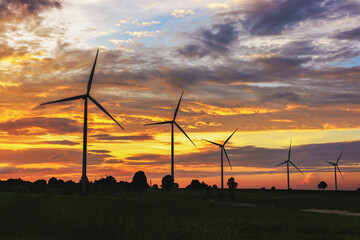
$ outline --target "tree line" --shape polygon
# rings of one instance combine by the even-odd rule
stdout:
[[[150,188],[154,189],[158,189],[160,188],[166,190],[175,189],[179,189],[179,184],[174,182],[174,180],[170,174],[163,177],[159,187],[156,183],[152,186],[148,185],[147,177],[143,171],[139,171],[134,174],[131,182],[123,181],[118,181],[112,176],[106,176],[92,182],[88,182],[89,190],[90,193],[114,193],[126,191],[135,191],[140,192],[145,191]],[[5,192],[16,192],[25,193],[29,192],[36,193],[47,193],[70,194],[76,194],[80,192],[81,188],[81,179],[78,183],[71,180],[66,181],[52,177],[47,181],[44,179],[40,179],[33,182],[24,180],[20,178],[15,179],[11,178],[4,181],[0,181],[0,191]],[[194,178],[186,188],[187,189],[193,189],[197,190],[206,189],[218,189],[217,185],[209,185]],[[233,177],[230,177],[227,184],[229,189],[236,189],[238,185]]]

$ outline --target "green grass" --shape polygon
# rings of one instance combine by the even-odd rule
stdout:
[[[95,195],[83,196],[6,193],[0,193],[0,239],[7,239],[247,239],[292,239],[317,239],[359,239],[360,233],[360,217],[344,216],[303,212],[299,209],[313,208],[346,210],[360,212],[360,194],[345,192],[293,191],[289,192],[283,191],[238,190],[232,198],[227,190],[224,199],[218,198],[216,192],[194,191],[185,190],[173,191],[163,191],[159,190],[142,193],[126,192],[114,195]],[[256,204],[256,207],[240,207],[239,203],[247,203]],[[215,201],[210,200],[212,196]]]

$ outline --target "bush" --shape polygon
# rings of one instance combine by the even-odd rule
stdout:
[[[237,182],[236,183],[233,177],[231,177],[230,179],[229,177],[227,184],[229,189],[233,190],[237,188],[238,185]]]
[[[131,183],[132,188],[135,190],[140,192],[147,189],[149,186],[147,182],[147,179],[143,171],[139,171],[134,174],[133,179]]]
[[[322,181],[318,184],[318,189],[322,189],[322,190],[326,189],[328,185],[327,184],[326,182]]]
[[[174,182],[174,180],[172,176],[171,175],[167,175],[162,178],[162,183],[161,187],[164,189],[168,190],[173,188]]]

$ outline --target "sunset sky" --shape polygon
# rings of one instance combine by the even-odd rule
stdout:
[[[286,188],[286,168],[273,166],[286,160],[290,139],[293,143],[292,161],[303,171],[304,175],[291,168],[290,184],[293,189],[315,189],[321,180],[328,182],[328,189],[334,189],[334,168],[323,161],[335,162],[342,151],[345,151],[339,165],[345,179],[338,178],[339,189],[356,190],[360,185],[360,0],[157,0],[1,0],[0,8],[0,179],[17,178],[28,180],[58,178],[77,181],[81,178],[83,100],[40,106],[43,102],[84,94],[97,48],[100,50],[91,93],[126,130],[121,129],[92,103],[89,103],[88,160],[88,178],[92,181],[111,174],[118,180],[130,181],[136,171],[142,170],[153,184],[161,184],[161,178],[170,173],[170,125],[142,126],[147,123],[171,120],[182,90],[185,94],[176,120],[198,147],[193,146],[179,130],[175,129],[175,180],[183,188],[195,179],[220,186],[220,149],[201,140],[202,138],[221,143],[238,127],[238,130],[226,146],[233,169],[224,161],[224,178],[234,177],[240,188]]]

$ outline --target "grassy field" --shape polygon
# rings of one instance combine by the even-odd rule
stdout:
[[[218,191],[204,191],[184,190],[172,191],[150,190],[144,193],[127,192],[111,195],[90,195],[86,196],[15,193],[0,193],[0,239],[7,239],[246,239],[275,239],[307,239],[337,239],[360,239],[360,217],[329,214],[309,213],[300,210],[309,208],[345,210],[360,213],[360,194],[353,192],[288,191],[236,190],[234,194],[226,190],[223,195]]]

